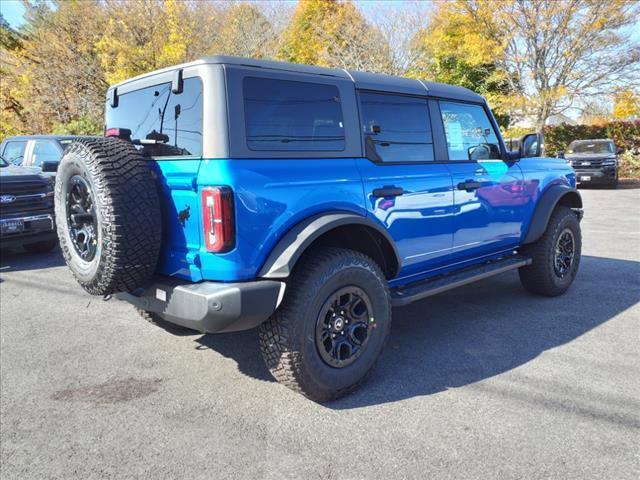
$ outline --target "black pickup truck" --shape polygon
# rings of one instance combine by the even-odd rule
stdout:
[[[53,183],[51,179],[39,173],[39,169],[12,165],[0,156],[0,248],[9,248],[22,247],[31,252],[46,252],[51,250],[57,245],[53,208]]]

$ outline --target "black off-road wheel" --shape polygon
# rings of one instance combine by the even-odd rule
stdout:
[[[534,243],[523,248],[521,253],[530,256],[534,262],[530,265],[519,269],[520,280],[525,289],[536,294],[548,296],[557,296],[566,292],[573,282],[577,274],[581,258],[581,233],[579,221],[574,211],[567,207],[559,206],[554,211],[550,219],[545,232],[541,238]]]
[[[364,382],[378,358],[387,338],[391,323],[391,303],[386,280],[380,268],[371,258],[356,251],[333,248],[320,248],[302,256],[288,283],[282,306],[259,329],[260,347],[266,364],[272,374],[279,382],[317,402],[327,402],[351,392]]]
[[[132,291],[145,284],[153,275],[158,259],[161,242],[161,214],[159,198],[153,176],[145,158],[129,143],[113,138],[88,138],[75,141],[67,150],[60,163],[57,171],[55,191],[55,210],[59,243],[66,262],[78,282],[87,292],[97,295],[106,295],[118,292]]]

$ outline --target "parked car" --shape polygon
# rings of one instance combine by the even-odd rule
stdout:
[[[58,234],[66,262],[82,287],[92,295],[115,295],[134,305],[145,319],[167,321],[203,332],[231,332],[258,327],[261,351],[275,379],[317,401],[328,401],[350,392],[363,382],[379,355],[390,330],[392,309],[464,284],[516,269],[526,290],[551,297],[564,293],[574,281],[580,263],[582,200],[575,188],[575,172],[562,159],[538,157],[540,151],[508,151],[485,99],[464,88],[404,78],[278,62],[229,57],[212,57],[143,75],[109,88],[106,103],[106,138],[81,139],[70,146],[61,161],[56,182],[55,199]],[[536,139],[524,138],[523,146]]]
[[[41,168],[43,162],[59,162],[65,150],[79,136],[39,135],[32,135],[30,136],[19,136],[9,137],[2,141],[0,145],[0,154],[10,163],[14,165],[20,165]],[[44,172],[52,176],[55,172]]]
[[[37,168],[11,165],[6,159],[0,156],[0,248],[9,248],[22,247],[31,252],[47,252],[53,249],[57,243],[55,229],[53,203],[53,185],[51,179],[41,174]]]
[[[577,173],[577,184],[605,185],[616,188],[618,184],[618,162],[617,155],[622,153],[622,149],[617,149],[612,139],[594,139],[592,140],[575,140],[570,143],[567,149],[564,153],[564,157]]]

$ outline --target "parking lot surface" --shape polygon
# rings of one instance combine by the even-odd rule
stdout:
[[[640,471],[640,189],[582,190],[585,206],[582,265],[575,284],[566,296],[550,299],[533,296],[522,289],[514,272],[449,292],[395,311],[390,342],[369,382],[353,395],[327,405],[318,405],[274,382],[261,361],[256,331],[222,335],[205,335],[146,323],[126,304],[88,296],[75,282],[58,253],[43,255],[3,252],[0,264],[0,475],[2,479],[77,478],[254,478],[263,479],[479,478],[638,479]]]

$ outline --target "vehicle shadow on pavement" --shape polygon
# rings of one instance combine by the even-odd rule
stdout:
[[[33,270],[62,266],[65,263],[58,246],[54,250],[48,253],[31,253],[19,250],[4,250],[0,251],[0,274],[10,272]]]
[[[570,342],[611,319],[640,301],[640,262],[585,256],[575,283],[566,295],[554,298],[541,297],[530,294],[520,287],[517,274],[513,272],[499,276],[491,280],[470,285],[394,311],[394,322],[389,343],[372,378],[362,389],[328,406],[335,409],[349,409],[431,394],[477,382],[516,368],[534,359],[545,351]]]
[[[406,307],[394,309],[394,321],[389,341],[369,381],[350,396],[325,405],[333,409],[351,409],[432,394],[474,383],[503,373],[525,364],[547,350],[568,343],[604,323],[640,301],[640,262],[585,256],[576,282],[566,295],[554,298],[539,297],[526,292],[520,285],[517,274],[512,272],[430,298]],[[265,381],[273,381],[260,356],[256,330],[244,332],[201,336],[195,340],[201,348],[209,348],[235,361],[243,374]]]

